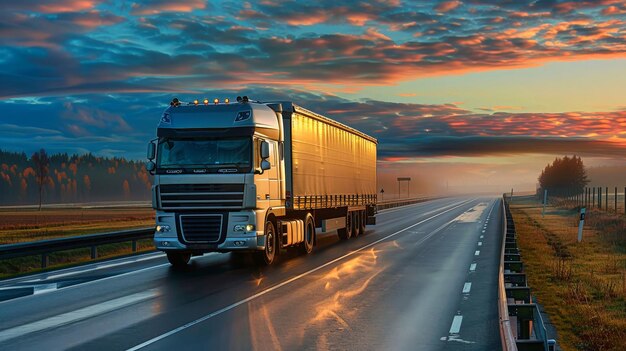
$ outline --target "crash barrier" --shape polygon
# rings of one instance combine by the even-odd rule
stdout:
[[[505,195],[502,202],[503,236],[499,269],[499,300],[500,331],[503,350],[510,351],[514,350],[527,351],[554,351],[556,344],[555,340],[548,340],[544,323],[537,305],[532,298],[530,286],[528,286],[520,251],[517,245],[515,225]]]
[[[47,268],[49,264],[49,255],[55,252],[84,248],[91,248],[91,259],[98,259],[98,246],[124,242],[130,242],[133,252],[137,252],[137,241],[152,238],[154,233],[154,228],[144,228],[140,229],[88,235],[82,235],[70,237],[14,244],[0,245],[0,261],[14,258],[41,255],[41,269]],[[382,209],[403,206],[433,199],[435,197],[423,197],[419,198],[396,200],[379,203],[377,208]]]
[[[377,209],[380,210],[396,207],[404,206],[417,203],[433,200],[442,197],[428,197],[420,197],[404,199],[396,200],[382,201],[377,203]]]
[[[49,263],[49,254],[60,251],[84,248],[91,248],[91,259],[96,259],[98,256],[98,246],[124,242],[131,242],[131,247],[133,252],[137,252],[137,241],[139,240],[152,238],[154,231],[153,227],[142,229],[78,236],[30,242],[4,245],[0,245],[0,260],[30,256],[41,255],[41,269],[46,268]]]

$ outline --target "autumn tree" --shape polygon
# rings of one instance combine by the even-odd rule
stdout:
[[[557,157],[552,164],[548,164],[541,173],[538,179],[542,189],[547,189],[549,194],[560,196],[565,196],[583,193],[585,187],[589,182],[584,165],[580,157],[574,156],[570,157],[566,156],[562,158]]]
[[[38,188],[39,200],[39,211],[41,211],[42,202],[42,198],[44,187],[48,182],[49,166],[49,159],[46,152],[43,148],[36,152],[32,155],[31,159],[34,165],[35,177]]]

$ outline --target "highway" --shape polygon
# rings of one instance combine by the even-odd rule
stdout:
[[[333,234],[321,235],[313,254],[306,256],[290,251],[274,266],[260,267],[233,259],[230,254],[212,254],[194,258],[188,270],[171,269],[162,253],[153,253],[0,282],[0,328],[0,350],[220,350],[495,350],[500,348],[497,307],[498,269],[502,230],[499,200],[495,198],[447,198],[381,211],[377,216],[377,226],[368,226],[365,235],[342,242]],[[25,296],[8,299],[25,291]]]

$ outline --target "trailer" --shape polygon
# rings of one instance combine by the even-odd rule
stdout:
[[[343,241],[364,234],[366,225],[375,225],[376,201],[376,139],[357,130],[288,101],[255,102],[239,97],[236,103],[213,101],[182,103],[175,98],[163,114],[157,129],[157,137],[148,144],[148,169],[154,176],[152,203],[156,211],[155,244],[157,249],[166,252],[169,260],[174,266],[186,266],[193,255],[201,255],[208,252],[231,252],[235,255],[251,254],[262,264],[271,264],[284,248],[297,247],[306,255],[314,250],[318,233],[335,231]]]

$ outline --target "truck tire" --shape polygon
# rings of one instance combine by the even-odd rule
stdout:
[[[347,227],[338,229],[338,235],[341,240],[346,240],[352,238],[353,228],[352,221],[353,223],[352,213],[348,212],[346,216],[346,226]]]
[[[182,268],[187,267],[191,257],[191,253],[181,252],[167,252],[167,258],[171,265],[176,268]]]
[[[366,228],[367,216],[367,212],[365,211],[360,211],[360,234],[363,235],[365,234]]]
[[[353,237],[356,238],[361,235],[361,220],[360,211],[354,211],[353,214],[353,219],[352,223],[353,229]]]
[[[300,249],[302,253],[306,254],[310,254],[313,250],[315,239],[315,224],[313,216],[308,212],[304,221],[304,242],[300,245]]]
[[[264,250],[256,253],[256,259],[259,264],[269,266],[274,262],[276,254],[277,246],[277,238],[273,222],[267,221],[265,224],[265,238],[266,236],[265,248]]]

